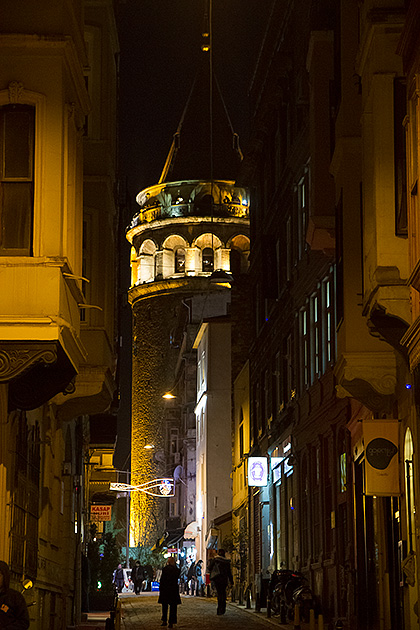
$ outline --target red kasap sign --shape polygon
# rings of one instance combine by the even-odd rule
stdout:
[[[112,506],[102,505],[91,505],[91,520],[95,521],[110,521],[112,514]]]

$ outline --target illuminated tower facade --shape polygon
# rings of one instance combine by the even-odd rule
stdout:
[[[132,464],[132,484],[138,484],[163,475],[175,476],[175,497],[168,499],[155,498],[140,492],[131,494],[131,545],[151,545],[166,531],[184,527],[195,519],[195,438],[196,352],[192,345],[200,324],[206,318],[229,315],[232,283],[247,271],[249,250],[249,197],[246,189],[235,185],[235,173],[241,159],[236,137],[232,130],[219,92],[209,97],[206,82],[197,77],[159,182],[141,191],[137,197],[138,209],[127,232],[127,237],[132,246],[131,261],[132,276],[129,299],[133,312]],[[168,389],[177,395],[169,403],[161,397]]]

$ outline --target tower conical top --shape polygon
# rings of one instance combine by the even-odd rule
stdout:
[[[206,63],[202,63],[194,81],[169,152],[160,178],[159,183],[197,179],[206,179],[235,180],[242,157],[239,145],[238,135],[234,132],[218,82],[213,73],[212,86],[209,77],[209,69]]]

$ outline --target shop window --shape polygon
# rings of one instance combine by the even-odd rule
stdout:
[[[33,204],[34,168],[34,141],[35,107],[23,105],[8,105],[0,108],[0,255],[32,255]]]

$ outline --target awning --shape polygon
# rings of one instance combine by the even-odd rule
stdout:
[[[217,543],[218,539],[219,531],[218,529],[211,528],[207,536],[206,541],[206,548],[208,549],[217,547]]]
[[[184,539],[184,529],[182,528],[177,528],[177,529],[170,531],[167,532],[167,536],[166,536],[164,545],[168,548],[172,547]]]
[[[184,530],[183,537],[186,539],[195,539],[198,535],[198,525],[197,521],[191,521]]]

